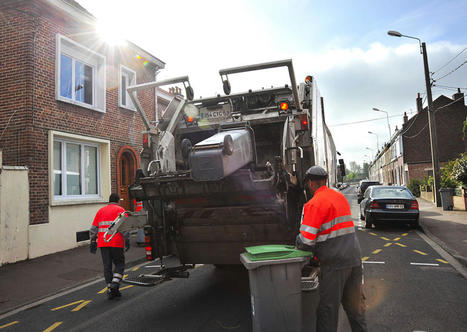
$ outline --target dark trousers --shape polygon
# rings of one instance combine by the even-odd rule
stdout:
[[[119,279],[121,280],[123,276],[125,265],[125,261],[124,252],[123,248],[109,247],[101,247],[101,252],[104,269],[104,274],[105,280],[107,284],[111,284],[115,276]],[[112,271],[112,264],[115,264],[115,269],[116,270]]]
[[[352,332],[368,331],[365,316],[365,307],[362,282],[363,270],[361,266],[356,267],[336,270],[323,268],[321,270],[319,281],[319,291],[320,299],[317,311],[317,332],[331,331],[333,332],[337,331],[338,323],[338,315],[340,303],[342,304],[350,323]]]

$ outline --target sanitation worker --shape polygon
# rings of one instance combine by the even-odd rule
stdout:
[[[110,225],[119,215],[125,211],[122,207],[118,205],[120,198],[118,194],[112,193],[109,198],[109,204],[98,211],[95,217],[90,230],[91,247],[90,249],[91,253],[95,254],[98,247],[100,248],[104,269],[104,275],[107,286],[107,293],[108,299],[118,298],[122,296],[119,290],[120,282],[123,277],[125,262],[124,249],[128,250],[130,246],[128,231],[124,234],[118,233],[108,242],[104,241],[104,234]],[[113,264],[115,267],[114,271],[112,271]]]
[[[330,331],[337,331],[339,306],[341,302],[348,317],[352,331],[368,331],[364,312],[363,275],[360,246],[356,236],[349,203],[344,195],[326,186],[328,174],[322,167],[314,166],[308,169],[305,177],[306,185],[313,197],[304,205],[300,230],[296,240],[296,248],[314,252],[320,263],[319,288],[320,299],[317,311],[317,332]]]

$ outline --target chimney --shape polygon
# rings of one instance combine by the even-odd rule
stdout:
[[[403,121],[403,122],[405,125],[408,121],[408,117],[406,113],[407,112],[404,112]]]
[[[457,93],[455,93],[452,97],[453,100],[457,100],[462,98],[464,97],[464,93],[461,92],[461,91],[459,87]]]
[[[417,109],[417,113],[421,113],[423,109],[422,98],[421,100],[420,94],[419,92],[416,100]]]

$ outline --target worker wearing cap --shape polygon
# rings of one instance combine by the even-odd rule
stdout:
[[[90,230],[91,248],[91,253],[96,253],[98,247],[100,248],[104,269],[104,275],[107,286],[107,295],[109,299],[121,297],[119,289],[120,282],[123,277],[125,264],[124,249],[128,250],[130,246],[129,238],[129,234],[116,233],[114,237],[108,241],[104,241],[104,235],[110,225],[119,215],[125,211],[122,207],[118,205],[120,198],[118,194],[112,193],[109,198],[109,204],[101,208],[97,213],[95,217]],[[116,270],[112,271],[113,263]]]
[[[308,169],[305,176],[306,185],[313,196],[304,206],[302,216],[300,232],[296,240],[296,247],[303,250],[313,251],[320,262],[319,291],[320,298],[317,313],[317,332],[330,331],[337,331],[339,306],[341,302],[347,314],[352,331],[367,331],[364,309],[364,298],[362,290],[363,284],[363,273],[360,247],[356,236],[349,203],[343,194],[326,186],[328,174],[322,167],[314,166]]]

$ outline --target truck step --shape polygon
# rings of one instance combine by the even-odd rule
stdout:
[[[137,275],[139,276],[130,277],[130,276],[125,279],[122,280],[122,284],[123,283],[139,286],[144,286],[148,287],[155,286],[159,284],[168,279],[167,279],[162,276],[146,275]]]

